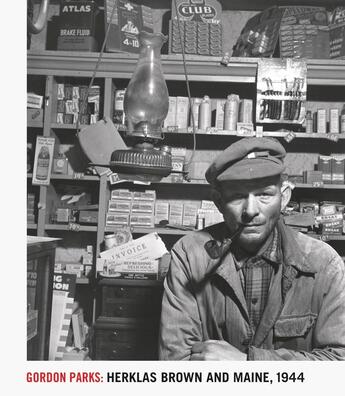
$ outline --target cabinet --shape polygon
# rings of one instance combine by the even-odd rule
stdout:
[[[106,227],[105,219],[110,188],[128,188],[134,190],[155,189],[158,199],[202,200],[211,198],[211,190],[204,180],[195,180],[173,183],[166,179],[148,186],[140,186],[129,183],[110,186],[107,176],[93,176],[82,174],[87,163],[85,157],[75,169],[76,174],[64,175],[52,175],[50,186],[32,187],[28,173],[28,185],[35,195],[38,220],[33,224],[28,224],[28,234],[63,237],[62,248],[91,244],[95,247],[95,257],[99,254],[105,233],[112,231],[112,227]],[[89,321],[94,324],[93,355],[95,359],[125,359],[154,357],[153,351],[141,351],[138,343],[153,346],[158,327],[147,327],[150,322],[157,324],[162,286],[161,282],[142,281],[98,280],[94,273],[92,279],[85,279],[89,301]],[[78,147],[75,124],[57,124],[56,119],[56,97],[57,83],[66,82],[84,85],[89,82],[98,59],[98,53],[51,51],[28,51],[28,76],[29,88],[33,87],[45,96],[43,121],[28,120],[28,140],[34,142],[35,135],[54,136],[57,142]],[[221,58],[193,56],[187,56],[187,68],[193,97],[207,94],[214,98],[225,98],[228,93],[237,93],[243,98],[255,99],[255,82],[258,60],[254,58],[232,58],[228,66],[220,65]],[[288,165],[292,173],[312,168],[319,154],[345,153],[345,134],[337,135],[337,142],[328,134],[306,134],[301,130],[294,130],[294,139],[288,143],[289,131],[264,130],[263,135],[278,138],[289,152]],[[332,102],[345,103],[344,89],[345,83],[345,60],[307,60],[308,100],[314,110],[322,102]],[[99,205],[97,225],[82,225],[72,230],[69,224],[51,223],[51,216],[56,198],[67,184],[82,186],[91,194],[93,203]],[[104,53],[97,72],[96,84],[100,86],[102,102],[101,115],[112,118],[114,105],[114,91],[126,87],[136,64],[137,56],[128,54],[114,54]],[[243,136],[234,131],[208,133],[201,131],[196,136],[197,149],[195,158],[202,154],[210,158]],[[163,68],[169,91],[172,96],[186,96],[184,71],[181,55],[162,55]],[[293,192],[293,200],[313,198],[319,200],[335,200],[345,203],[345,185],[326,185],[319,187],[312,185],[297,183]],[[158,231],[169,249],[178,238],[189,231],[159,227],[153,228],[136,227],[132,229],[135,238],[149,232]],[[193,144],[193,135],[186,130],[165,133],[165,144],[175,147],[186,147],[189,158]],[[323,237],[341,253],[345,257],[345,235]],[[146,342],[140,338],[144,333],[150,341]],[[247,1],[244,6],[254,3]],[[170,4],[164,3],[169,9]]]
[[[27,360],[48,360],[51,310],[55,250],[58,240],[50,238],[28,237],[27,242],[27,302],[28,306],[27,317],[27,339]]]

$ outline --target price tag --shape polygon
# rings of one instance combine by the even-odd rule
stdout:
[[[330,134],[326,134],[328,135],[326,136],[328,140],[330,140],[336,142],[339,140],[339,134],[331,133]]]
[[[68,226],[69,230],[72,231],[78,232],[80,229],[80,225],[76,223],[69,223]]]
[[[174,132],[172,133],[178,132],[178,126],[167,126],[167,132]]]
[[[117,173],[113,173],[109,175],[109,180],[111,185],[117,184],[123,182],[127,181],[122,179],[121,179]]]
[[[316,181],[312,182],[312,187],[318,188],[322,188],[324,187],[324,183],[321,181]]]
[[[74,172],[73,175],[73,179],[77,179],[77,180],[85,178],[84,177],[84,173],[78,172]]]
[[[293,132],[289,132],[286,136],[285,134],[284,140],[289,143],[296,137],[296,134]]]
[[[240,130],[236,131],[237,136],[246,137],[250,137],[254,136],[254,131],[247,130],[243,129],[244,130]]]

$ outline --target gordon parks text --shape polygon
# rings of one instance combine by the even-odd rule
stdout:
[[[303,382],[305,379],[303,372],[286,372],[252,371],[214,372],[180,371],[178,372],[124,372],[108,372],[104,373],[98,372],[27,372],[26,377],[26,381],[30,383],[45,382],[45,383],[58,382],[83,383],[97,383],[101,382],[116,383],[185,383],[217,382],[220,383],[228,382],[241,383],[270,383]]]

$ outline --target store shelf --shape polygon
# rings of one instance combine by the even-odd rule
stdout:
[[[100,179],[99,176],[95,175],[85,175],[81,173],[77,173],[74,175],[69,175],[55,174],[51,174],[50,178],[53,180],[64,180],[83,181],[92,181],[99,182]]]
[[[162,235],[185,235],[195,230],[186,230],[174,229],[159,227],[152,228],[146,227],[131,227],[130,229],[133,234],[144,234],[151,233],[155,232]],[[112,232],[117,229],[118,229],[118,226],[106,226],[105,228],[105,232]]]
[[[190,81],[255,83],[258,58],[231,58],[231,62],[226,66],[220,65],[221,57],[186,55],[186,64],[188,75]],[[98,59],[99,53],[58,51],[28,51],[28,57],[27,68],[28,74],[62,76],[91,77]],[[343,60],[319,59],[313,60],[309,59],[307,63],[307,74],[308,84],[315,85],[345,85],[345,65]],[[104,53],[97,72],[97,77],[108,77],[129,79],[132,75],[139,56],[131,54]],[[184,70],[181,55],[162,55],[162,60],[164,75],[167,80],[185,80]]]
[[[162,287],[163,282],[161,281],[163,280],[139,280],[123,279],[104,277],[101,276],[103,275],[99,275],[99,282],[101,285],[120,286],[139,286],[158,287]]]
[[[339,184],[325,184],[321,186],[315,186],[311,184],[297,183],[295,184],[295,188],[306,189],[312,189],[331,190],[345,190],[345,185]]]
[[[27,123],[27,128],[43,128],[43,122],[41,122],[43,121],[37,122],[30,120],[31,121]]]
[[[45,226],[45,230],[65,231],[76,232],[97,232],[97,226],[95,225],[90,226],[82,225],[81,225],[75,229],[72,229],[68,226],[70,225],[60,224],[46,224]],[[77,223],[76,226],[78,226]]]

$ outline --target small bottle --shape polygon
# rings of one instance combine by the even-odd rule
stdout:
[[[236,131],[237,129],[237,125],[239,108],[239,104],[240,100],[238,95],[232,94],[227,96],[227,99],[224,106],[224,130],[232,131]]]
[[[309,109],[306,113],[305,124],[306,129],[306,133],[313,133],[313,119],[312,114],[310,110]]]
[[[344,103],[342,110],[341,109],[340,122],[340,133],[345,133],[345,105]]]
[[[41,180],[46,180],[48,179],[49,169],[50,157],[49,150],[47,146],[42,146],[39,153],[37,158],[36,179]]]
[[[199,110],[199,118],[198,125],[199,129],[205,130],[210,127],[211,127],[211,105],[209,96],[205,95],[200,105]]]

